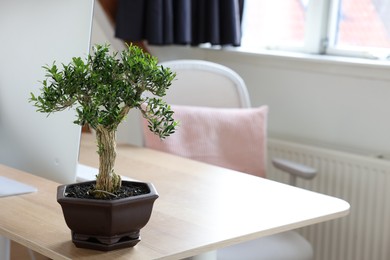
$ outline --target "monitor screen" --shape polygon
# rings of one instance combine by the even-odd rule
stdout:
[[[41,87],[40,81],[44,79],[45,72],[41,66],[51,65],[54,60],[58,64],[70,62],[72,57],[77,56],[85,57],[89,54],[94,0],[36,0],[32,1],[20,0],[13,0],[0,2],[0,148],[0,163],[53,180],[60,183],[68,183],[76,181],[76,175],[81,127],[74,124],[75,116],[75,110],[70,110],[54,113],[50,115],[37,112],[33,104],[29,102],[30,92],[38,94]]]

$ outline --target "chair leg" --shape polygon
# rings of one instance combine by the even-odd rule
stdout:
[[[10,240],[3,236],[0,236],[0,260],[10,260]]]
[[[29,255],[31,260],[36,260],[35,256],[34,251],[28,248],[28,253]]]

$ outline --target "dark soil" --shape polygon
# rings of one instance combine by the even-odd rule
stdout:
[[[133,196],[136,196],[144,194],[148,194],[150,191],[147,185],[143,183],[133,182],[122,182],[122,186],[118,191],[113,194],[108,194],[104,199],[110,200],[117,199],[125,198]],[[95,199],[93,192],[95,189],[95,183],[79,183],[77,184],[70,185],[66,187],[65,196],[68,197],[78,198],[91,199]]]

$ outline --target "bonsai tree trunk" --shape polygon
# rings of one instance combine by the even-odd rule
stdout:
[[[99,160],[99,172],[96,181],[96,191],[95,196],[99,197],[103,197],[106,195],[108,195],[104,193],[114,193],[121,185],[121,179],[119,175],[115,174],[114,170],[114,166],[116,157],[116,149],[115,130],[111,130],[99,125],[96,129],[96,135],[98,148]]]

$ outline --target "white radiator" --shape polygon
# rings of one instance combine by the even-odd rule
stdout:
[[[350,216],[304,228],[298,231],[312,243],[315,253],[315,260],[390,260],[390,161],[381,159],[362,156],[336,151],[303,145],[273,139],[269,139],[268,146],[268,178],[278,181],[288,183],[288,176],[272,167],[270,159],[276,157],[284,158],[303,163],[318,169],[318,176],[312,180],[298,180],[296,186],[344,199],[351,204]]]

